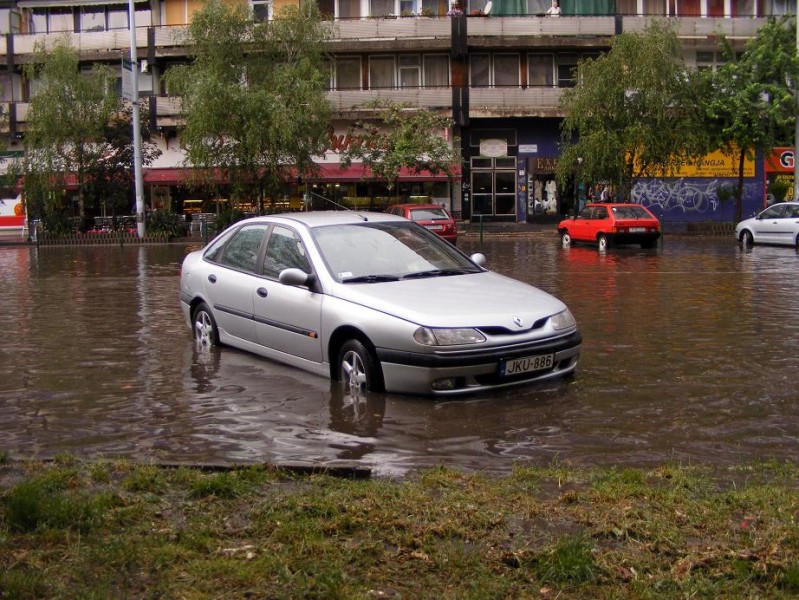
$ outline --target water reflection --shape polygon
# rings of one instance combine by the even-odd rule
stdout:
[[[0,248],[0,303],[4,312],[4,343],[0,348],[0,450],[27,456],[51,456],[59,451],[172,462],[355,465],[373,468],[377,474],[398,475],[419,467],[443,464],[505,473],[516,462],[543,463],[555,457],[583,464],[647,464],[669,459],[731,462],[758,457],[796,458],[799,442],[794,376],[798,366],[799,255],[793,249],[757,247],[742,249],[730,239],[671,238],[654,250],[616,249],[603,254],[585,246],[562,249],[554,236],[462,242],[463,250],[486,252],[490,268],[532,283],[565,299],[578,319],[584,336],[583,354],[575,379],[446,401],[382,394],[349,397],[329,381],[228,348],[197,349],[179,311],[177,296],[179,265],[189,248],[182,246]]]

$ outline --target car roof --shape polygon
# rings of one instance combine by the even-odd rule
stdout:
[[[445,209],[445,207],[439,204],[423,204],[407,203],[405,204],[398,204],[390,206],[389,208],[426,209]]]
[[[627,203],[615,202],[593,202],[586,205],[586,207],[601,206],[612,208],[613,207],[639,206],[644,206],[639,203],[631,202]]]
[[[316,211],[283,213],[253,217],[241,222],[268,222],[299,223],[311,228],[333,225],[350,224],[356,224],[366,222],[389,222],[406,221],[401,217],[384,213],[364,211],[343,210],[341,211]]]

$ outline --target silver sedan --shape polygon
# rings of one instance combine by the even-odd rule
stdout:
[[[737,224],[735,231],[736,239],[745,245],[760,244],[786,245],[799,248],[799,202],[782,202],[770,206],[754,217],[744,220]]]
[[[443,396],[554,379],[573,374],[578,361],[582,339],[572,314],[560,300],[532,286],[486,270],[483,254],[467,255],[419,225],[396,215],[342,211],[295,213],[248,219],[229,227],[205,249],[189,253],[182,264],[179,298],[185,318],[199,345],[225,344],[338,381],[353,393],[370,390]]]

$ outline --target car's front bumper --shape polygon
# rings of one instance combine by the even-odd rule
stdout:
[[[567,376],[574,372],[579,358],[582,338],[579,332],[575,331],[569,335],[531,343],[501,346],[469,351],[442,352],[431,354],[401,352],[378,348],[377,353],[382,367],[386,391],[393,392],[440,395],[455,395],[549,380]],[[519,358],[553,354],[553,362],[550,368],[512,376],[502,376],[500,366],[505,361]]]

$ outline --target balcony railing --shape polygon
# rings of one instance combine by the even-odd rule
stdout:
[[[390,99],[397,103],[403,103],[418,107],[430,109],[445,108],[450,109],[452,105],[452,92],[450,87],[442,88],[425,89],[417,88],[362,90],[345,90],[328,92],[328,98],[331,102],[335,111],[345,111],[356,110],[363,105],[371,101],[382,99]]]
[[[517,39],[527,37],[574,37],[611,36],[616,33],[617,18],[612,16],[592,16],[564,17],[556,19],[535,16],[523,17],[491,17],[468,17],[468,36],[473,37],[512,37]],[[449,39],[452,33],[450,17],[374,18],[336,21],[332,26],[333,42],[376,40],[398,40],[406,43],[410,40],[435,39]],[[681,17],[667,19],[675,25],[678,35],[683,38],[701,38],[723,35],[733,39],[747,39],[755,36],[757,31],[768,20],[764,18],[703,18]],[[127,29],[97,32],[68,33],[71,43],[81,52],[121,51],[129,49],[130,35]],[[162,26],[152,28],[155,53],[186,45],[186,26]],[[50,49],[61,34],[15,34],[13,41],[14,55],[33,54],[38,44]],[[660,17],[625,16],[620,18],[623,32],[641,32],[652,19],[664,19]],[[148,48],[148,27],[139,27],[136,31],[137,45],[141,51]],[[8,53],[7,36],[0,36],[0,56]]]
[[[517,88],[470,88],[470,113],[471,117],[490,116],[557,116],[561,115],[560,106],[560,100],[564,90],[560,88],[548,87],[530,87],[525,89]]]

